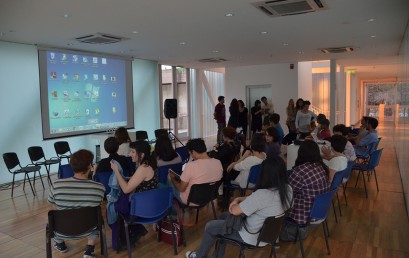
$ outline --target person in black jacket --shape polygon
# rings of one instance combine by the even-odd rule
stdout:
[[[115,137],[110,137],[106,139],[104,143],[104,147],[105,151],[109,154],[109,158],[104,158],[100,160],[95,169],[95,173],[108,171],[112,171],[110,162],[112,161],[110,160],[116,160],[122,167],[123,171],[126,171],[131,172],[130,169],[130,161],[124,156],[118,154],[117,152],[119,147],[119,143]]]

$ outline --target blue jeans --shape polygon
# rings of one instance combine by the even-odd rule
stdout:
[[[201,242],[200,246],[196,253],[198,258],[206,258],[212,247],[215,244],[217,235],[222,235],[225,230],[225,219],[228,213],[226,212],[221,214],[218,220],[214,220],[210,221],[206,224],[204,233]],[[217,249],[211,258],[221,258],[224,256],[226,245],[225,241],[220,241],[218,251]],[[244,242],[237,231],[232,232],[234,233],[227,235],[223,236],[239,241]]]

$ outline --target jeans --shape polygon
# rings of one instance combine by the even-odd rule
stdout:
[[[92,240],[94,241],[98,239],[99,237],[99,231],[97,228],[90,233],[84,235],[78,236],[74,236],[66,238],[69,239],[80,239],[86,237],[89,239],[87,240]],[[60,243],[64,242],[65,237],[61,236],[60,236],[56,234],[53,239],[56,243]]]
[[[215,244],[217,235],[223,234],[225,230],[225,219],[228,213],[226,212],[221,214],[218,220],[214,220],[210,221],[206,224],[204,234],[202,238],[200,246],[197,252],[197,258],[206,258],[212,247]],[[219,248],[215,252],[211,258],[222,258],[225,252],[226,244],[224,241],[219,241]],[[228,235],[223,235],[231,239],[243,242],[243,241],[238,232],[234,231],[233,233]]]
[[[226,127],[226,123],[218,123],[217,139],[217,143],[223,142],[223,138],[222,129],[224,129]]]

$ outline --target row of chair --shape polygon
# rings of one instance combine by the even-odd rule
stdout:
[[[4,161],[8,170],[13,176],[11,197],[13,197],[15,180],[15,176],[19,174],[24,174],[23,191],[25,187],[26,178],[29,183],[33,194],[36,195],[33,186],[35,186],[35,182],[37,171],[44,189],[44,185],[40,171],[42,166],[44,166],[46,170],[49,184],[52,184],[50,173],[50,169],[51,165],[56,164],[62,165],[61,164],[62,159],[67,159],[68,163],[71,156],[71,151],[68,142],[64,141],[54,142],[54,145],[57,156],[49,159],[45,158],[44,152],[41,146],[32,146],[28,148],[28,152],[31,162],[31,163],[23,167],[20,163],[19,159],[16,153],[12,152],[4,153],[3,156]],[[32,186],[29,174],[33,173],[33,184]]]

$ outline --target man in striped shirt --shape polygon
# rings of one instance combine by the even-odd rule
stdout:
[[[92,180],[88,180],[88,176],[92,168],[92,163],[94,156],[90,151],[82,149],[74,153],[71,157],[70,164],[74,172],[74,176],[70,178],[56,180],[50,190],[48,202],[55,205],[56,209],[60,210],[69,209],[76,209],[84,207],[93,207],[101,205],[102,201],[103,201],[105,189],[103,185]],[[95,257],[94,250],[95,242],[98,238],[98,231],[96,228],[88,237],[88,242],[83,257],[86,258]],[[68,248],[65,244],[64,240],[57,236],[53,239],[55,240],[54,248],[63,253],[67,252]]]

